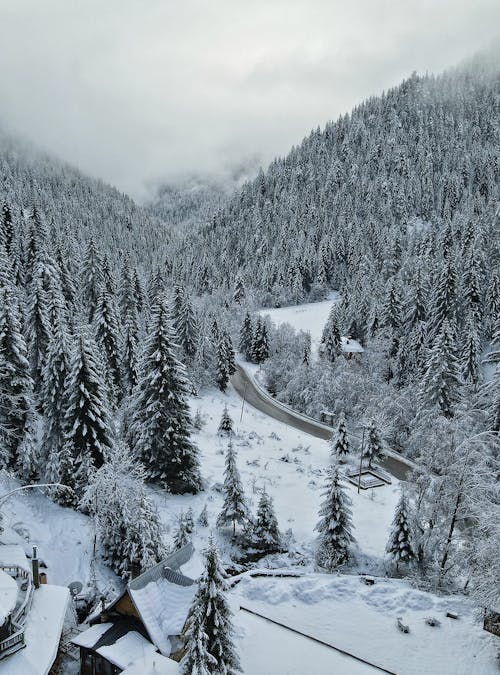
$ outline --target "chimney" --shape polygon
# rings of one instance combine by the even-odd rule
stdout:
[[[32,574],[34,586],[35,588],[39,588],[40,584],[39,571],[39,563],[37,555],[37,547],[33,545],[32,566]]]

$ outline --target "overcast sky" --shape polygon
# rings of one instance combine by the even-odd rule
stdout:
[[[412,72],[439,71],[491,42],[499,34],[500,0],[178,0],[0,0],[0,121],[68,161],[140,198],[150,182],[195,173],[220,173],[258,156],[264,163],[285,152],[314,127],[338,116],[365,98],[395,84]]]

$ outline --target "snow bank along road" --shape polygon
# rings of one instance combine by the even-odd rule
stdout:
[[[318,438],[328,440],[332,434],[332,429],[292,410],[292,409],[275,400],[266,392],[262,390],[240,364],[236,364],[236,370],[231,381],[237,393],[249,404],[258,410],[277,420]],[[388,456],[380,463],[391,475],[400,480],[406,480],[413,467],[411,463],[393,456]]]

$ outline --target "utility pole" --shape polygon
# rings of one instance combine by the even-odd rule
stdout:
[[[241,424],[244,407],[245,402],[246,398],[247,385],[248,383],[246,379],[245,382],[244,393],[243,395],[241,411],[240,418],[240,422]]]

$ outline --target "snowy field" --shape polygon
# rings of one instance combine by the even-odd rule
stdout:
[[[274,309],[264,309],[259,312],[263,317],[269,316],[272,322],[278,326],[284,324],[288,324],[298,331],[310,332],[311,337],[312,353],[316,354],[321,340],[322,332],[328,318],[331,308],[339,298],[338,292],[332,291],[329,295],[328,299],[324,301]]]
[[[223,408],[227,405],[235,427],[234,445],[238,453],[238,464],[251,510],[255,512],[260,493],[264,486],[274,500],[281,531],[292,530],[292,556],[284,554],[258,564],[294,568],[307,576],[299,579],[265,579],[243,580],[230,594],[237,609],[242,605],[401,673],[495,673],[493,640],[473,618],[466,601],[459,598],[443,599],[414,590],[402,582],[381,581],[373,587],[362,586],[358,577],[318,575],[314,573],[313,560],[316,524],[329,452],[327,443],[282,424],[245,405],[241,421],[242,401],[231,387],[226,395],[213,388],[191,402],[193,414],[198,408],[205,419],[205,427],[194,436],[200,449],[205,491],[195,496],[173,496],[156,487],[149,490],[158,506],[165,529],[165,543],[170,546],[177,515],[191,507],[196,518],[206,503],[210,527],[196,526],[194,537],[197,554],[182,570],[194,578],[202,569],[201,552],[213,528],[223,500],[218,488],[223,480],[225,440],[216,434]],[[46,563],[49,582],[64,585],[77,580],[87,585],[94,574],[100,591],[111,593],[120,590],[121,582],[97,560],[95,568],[91,566],[94,534],[91,520],[83,515],[55,505],[42,495],[33,493],[9,499],[3,507],[5,532],[2,540],[23,544],[28,554],[33,544],[38,544],[40,558]],[[330,672],[363,673],[358,664],[350,665],[348,670],[338,664],[339,656],[331,650],[281,629],[270,639],[269,624],[237,611],[239,646],[247,675]],[[392,484],[359,494],[349,483],[349,492],[353,502],[354,533],[357,540],[353,573],[385,574],[384,551],[399,492],[398,483],[394,478]],[[398,615],[410,624],[411,635],[401,635],[394,626]],[[432,614],[443,620],[441,628],[430,628],[423,623],[424,617]],[[458,622],[443,618],[446,607],[457,609],[462,617]],[[437,661],[428,661],[424,670],[417,669],[427,647]],[[15,484],[4,480],[0,484],[0,495]],[[284,656],[284,666],[281,670],[273,660]],[[229,545],[221,539],[220,543],[227,556]],[[323,670],[303,665],[324,664]]]
[[[231,594],[235,609],[242,606],[355,655],[398,675],[487,675],[499,672],[495,657],[497,638],[483,631],[467,601],[459,597],[440,597],[414,589],[403,581],[379,579],[373,587],[364,585],[358,576],[309,574],[304,578],[292,579],[273,578],[243,579]],[[276,626],[239,610],[236,615],[236,623],[240,631],[240,647],[245,673],[276,673],[290,675],[338,673],[344,675],[381,672]],[[396,617],[401,617],[410,630],[408,634],[401,633],[396,626]],[[434,617],[441,622],[440,627],[431,627],[424,622],[427,617]],[[460,619],[454,620],[446,617],[446,611],[458,612]]]

